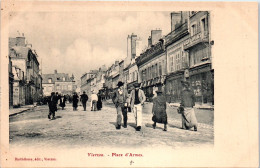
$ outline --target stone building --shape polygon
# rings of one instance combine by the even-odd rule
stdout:
[[[9,55],[11,59],[12,63],[12,67],[13,66],[20,71],[24,73],[24,78],[25,82],[24,87],[25,101],[24,99],[25,104],[31,104],[37,101],[41,98],[42,94],[42,78],[40,74],[39,62],[38,61],[38,56],[35,50],[32,49],[32,45],[30,44],[26,44],[25,41],[25,37],[17,37],[15,38],[9,38]],[[20,79],[21,75],[19,77],[16,75],[18,80],[18,78]],[[17,97],[21,97],[20,95]]]
[[[137,62],[139,76],[138,83],[141,83],[141,87],[142,87],[145,93],[148,100],[150,100],[153,96],[154,91],[156,90],[164,84],[166,72],[166,56],[164,42],[164,38],[162,37],[161,30],[151,30],[151,35],[148,39],[148,46],[149,48],[144,51],[136,60],[136,64]]]
[[[189,37],[184,43],[184,50],[189,53],[189,67],[188,71],[187,80],[189,80],[191,84],[191,88],[192,88],[195,94],[197,101],[203,103],[214,103],[214,72],[212,68],[212,59],[211,48],[214,43],[210,37],[211,33],[210,24],[210,13],[207,11],[193,11],[189,13],[189,33],[190,31]]]
[[[73,73],[72,76],[67,75],[69,74],[63,73],[58,73],[56,69],[53,74],[44,74],[42,75],[43,79],[42,86],[43,84],[43,92],[44,96],[50,96],[51,94],[51,92],[56,92],[60,93],[64,95],[72,95],[74,91],[75,92],[77,87],[75,83]]]
[[[179,100],[182,88],[181,81],[185,79],[184,74],[185,70],[187,71],[189,67],[189,63],[188,52],[185,51],[184,48],[185,41],[189,38],[188,23],[188,17],[187,12],[172,12],[171,15],[172,31],[168,34],[166,35],[165,40],[166,53],[167,63],[167,75],[165,91],[169,101],[174,102]]]
[[[9,107],[10,109],[13,105],[13,84],[14,76],[12,70],[12,62],[10,56],[9,56],[8,71],[9,79],[8,77],[9,81],[8,79],[9,85]]]

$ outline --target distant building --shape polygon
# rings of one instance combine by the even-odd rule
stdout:
[[[73,73],[72,76],[70,76],[68,74],[64,73],[58,73],[56,69],[53,74],[43,74],[42,76],[43,80],[42,84],[43,88],[43,92],[44,96],[50,96],[51,94],[51,92],[58,92],[64,95],[68,94],[71,95],[76,91],[77,87],[75,83]]]

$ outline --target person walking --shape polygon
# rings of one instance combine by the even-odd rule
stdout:
[[[91,111],[96,111],[97,109],[97,104],[98,98],[96,94],[95,95],[94,91],[92,91],[91,98]]]
[[[73,111],[76,111],[78,106],[78,98],[79,98],[76,92],[74,92],[74,94],[72,98],[73,106]]]
[[[63,95],[61,95],[60,102],[60,108],[61,106],[63,111],[66,105],[66,97]]]
[[[135,89],[132,90],[130,96],[130,100],[131,108],[134,113],[136,124],[136,131],[140,131],[141,130],[142,122],[142,106],[143,106],[146,99],[146,97],[143,91],[143,90],[140,89],[140,84],[136,83],[137,84],[134,84]]]
[[[124,119],[124,128],[127,128],[127,111],[125,111],[124,102],[125,104],[126,97],[126,93],[123,88],[124,83],[120,81],[119,81],[117,85],[118,89],[115,91],[113,99],[113,104],[114,102],[117,111],[116,128],[117,129],[121,129],[122,115],[123,113]]]
[[[97,106],[97,110],[101,110],[102,108],[102,99],[100,91],[97,96],[98,96]]]
[[[60,96],[58,92],[57,91],[55,96],[56,104],[56,113],[58,109],[58,105],[60,98]]]
[[[88,100],[88,96],[84,90],[83,93],[80,97],[80,100],[82,103],[84,111],[86,111],[86,103]]]
[[[179,112],[182,116],[182,129],[190,129],[194,127],[194,131],[197,131],[197,124],[198,126],[197,120],[195,114],[194,108],[193,108],[195,105],[195,96],[194,94],[189,88],[190,85],[189,82],[185,81],[181,81],[183,88],[182,92],[181,93],[181,101],[180,106],[178,109],[178,114]]]
[[[152,119],[154,122],[153,127],[155,130],[156,126],[156,123],[162,123],[164,124],[164,128],[163,131],[167,131],[167,121],[166,104],[166,98],[163,94],[161,89],[160,88],[156,91],[156,95],[153,99],[153,105],[152,112],[153,116]]]
[[[49,110],[48,119],[51,119],[51,115],[53,120],[54,118],[55,120],[55,113],[57,106],[56,101],[56,97],[54,92],[52,92],[50,97],[48,98],[48,102]]]

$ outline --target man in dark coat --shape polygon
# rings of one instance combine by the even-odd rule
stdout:
[[[78,106],[78,96],[76,92],[74,92],[74,94],[72,98],[73,104],[73,111],[76,111]]]
[[[98,96],[97,106],[97,110],[101,110],[102,106],[102,100],[101,93],[98,93],[97,97]]]
[[[60,105],[62,108],[63,111],[64,109],[64,108],[66,105],[66,97],[62,95],[60,98]]]
[[[51,119],[51,115],[52,115],[52,119],[55,119],[55,112],[57,108],[56,99],[55,93],[53,92],[52,91],[51,95],[48,100],[49,111],[48,118]]]
[[[166,98],[163,94],[161,89],[157,89],[159,90],[157,92],[156,90],[157,96],[153,98],[153,106],[152,110],[153,116],[152,120],[154,121],[153,127],[155,130],[156,124],[157,123],[162,123],[164,124],[164,128],[163,131],[167,131],[167,121],[166,104]]]
[[[123,111],[125,110],[124,105],[126,98],[126,92],[123,87],[124,83],[120,81],[119,80],[118,85],[117,83],[118,88],[115,92],[113,98],[113,102],[115,105],[117,112],[116,129],[121,129],[122,116],[122,112],[124,115],[123,115],[124,117],[124,128],[128,127],[127,126],[127,112]]]
[[[83,91],[83,93],[80,97],[80,102],[81,100],[84,110],[85,112],[86,110],[86,102],[88,101],[88,97],[85,91]]]
[[[194,108],[193,108],[195,105],[195,96],[193,92],[189,89],[189,82],[185,81],[180,82],[182,83],[183,89],[181,93],[181,102],[179,110],[182,116],[182,128],[185,129],[190,129],[194,127],[194,131],[197,131],[197,124],[198,126],[197,120],[195,114]]]

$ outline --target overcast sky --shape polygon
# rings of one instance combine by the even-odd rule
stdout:
[[[110,65],[117,59],[121,60],[126,57],[127,49],[127,35],[134,33],[142,39],[142,43],[143,49],[147,44],[147,40],[152,29],[160,28],[164,36],[170,32],[170,26],[171,22],[170,17],[170,12],[73,12],[33,12],[27,12],[25,13],[12,13],[10,19],[9,36],[14,37],[18,36],[18,31],[22,34],[23,32],[29,44],[30,42],[39,56],[39,61],[42,65],[43,73],[52,73],[56,69],[61,72],[72,74],[73,73],[78,80],[86,72],[92,69],[96,69],[104,64],[108,67]]]

